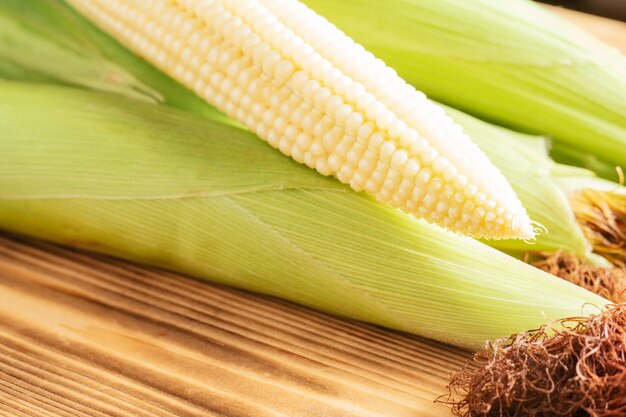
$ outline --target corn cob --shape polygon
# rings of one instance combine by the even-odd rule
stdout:
[[[79,11],[133,50],[194,91],[219,109],[248,127],[275,148],[325,175],[333,175],[357,191],[365,190],[379,200],[449,229],[479,237],[533,239],[534,231],[530,219],[506,179],[459,127],[445,115],[444,111],[398,77],[394,71],[303,5],[293,0],[287,3],[296,17],[278,12],[285,4],[252,0],[119,0],[105,1],[67,0]],[[297,26],[306,19],[316,23],[302,32]]]

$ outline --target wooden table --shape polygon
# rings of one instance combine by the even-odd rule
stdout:
[[[204,283],[163,271],[20,238],[0,235],[0,416],[35,417],[133,416],[312,417],[435,417],[450,415],[447,407],[432,401],[445,392],[449,373],[459,368],[467,356],[464,351],[411,336],[329,316],[285,302]],[[559,11],[576,23],[581,24],[599,37],[626,51],[626,30],[623,24],[574,12]]]

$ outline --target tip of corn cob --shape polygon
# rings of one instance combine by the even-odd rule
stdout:
[[[394,71],[323,18],[297,0],[68,0],[75,8],[137,53],[203,97],[211,104],[248,127],[275,148],[325,175],[332,175],[357,191],[364,191],[387,203],[428,221],[467,235],[495,239],[512,238],[533,239],[535,235],[531,221],[506,179],[462,130],[437,106],[399,77]]]

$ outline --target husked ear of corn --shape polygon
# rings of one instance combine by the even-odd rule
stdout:
[[[71,5],[125,45],[197,93],[220,110],[242,123],[275,148],[325,175],[332,175],[358,192],[364,190],[378,199],[428,221],[475,237],[534,239],[533,226],[521,203],[504,177],[445,111],[398,77],[396,73],[321,17],[296,0],[282,1],[234,0],[67,0]]]
[[[455,234],[404,213],[292,161],[253,138],[252,133],[193,114],[112,95],[64,87],[28,85],[0,82],[0,207],[0,228],[162,266],[236,287],[274,295],[315,308],[468,347],[482,346],[485,340],[540,326],[547,320],[578,315],[606,303],[604,299],[524,263],[475,240]]]

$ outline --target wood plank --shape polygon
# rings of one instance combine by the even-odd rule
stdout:
[[[449,373],[463,363],[466,353],[451,347],[356,322],[334,318],[290,303],[204,283],[168,272],[42,243],[0,236],[0,411],[11,415],[74,416],[146,416],[362,416],[447,416],[447,408],[432,401],[444,392]]]
[[[618,49],[626,55],[626,23],[602,17],[591,15],[560,7],[550,6],[545,6],[572,23],[584,29],[594,36],[598,39]]]

